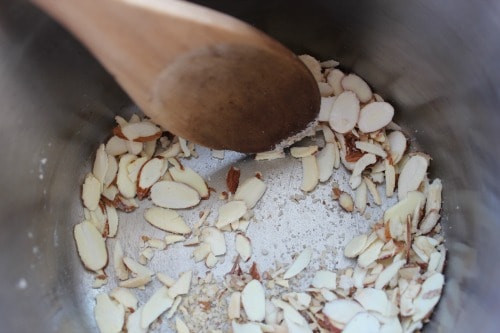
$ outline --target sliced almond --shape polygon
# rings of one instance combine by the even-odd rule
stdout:
[[[321,70],[321,66],[318,60],[311,56],[306,54],[302,55],[299,55],[298,57],[310,71],[316,80],[317,82],[321,82],[323,80],[323,76]]]
[[[381,129],[391,122],[394,115],[394,108],[389,103],[383,102],[372,102],[363,107],[359,113],[359,118],[357,122],[358,127],[361,131],[365,133],[369,133],[377,131]]]
[[[102,186],[99,181],[92,173],[88,173],[85,178],[82,189],[82,198],[84,206],[88,208],[91,212],[97,209],[101,195],[101,190]]]
[[[333,104],[336,98],[335,96],[331,97],[321,97],[320,110],[318,116],[318,121],[323,122],[328,122],[330,118],[330,114],[333,106]],[[333,89],[334,88],[329,85],[327,86],[331,88],[332,93],[333,93]]]
[[[425,213],[428,214],[433,210],[439,213],[442,204],[441,201],[442,183],[440,179],[435,179],[430,185],[428,189],[427,200],[425,209]]]
[[[120,138],[116,136],[114,136],[110,138],[106,144],[105,151],[106,149],[106,153],[112,156],[118,156],[123,154],[127,152],[128,151],[127,146],[127,141]]]
[[[384,291],[372,288],[365,288],[360,290],[359,290],[354,294],[353,298],[367,311],[374,311],[379,313],[383,315],[387,312],[387,308],[389,307],[389,301],[387,296]]]
[[[373,154],[381,157],[382,158],[386,158],[387,154],[383,148],[379,144],[366,142],[362,141],[356,141],[355,144],[356,148],[364,152]]]
[[[367,236],[366,234],[362,234],[355,237],[350,241],[347,244],[344,249],[344,255],[349,258],[354,258],[358,256],[365,248],[365,245],[367,241]]]
[[[188,144],[187,140],[181,137],[179,137],[179,143],[184,156],[182,157],[186,157],[186,158],[191,156],[191,152],[188,146]]]
[[[156,278],[164,285],[169,288],[173,286],[175,283],[177,281],[166,274],[161,272],[160,272],[156,274]]]
[[[394,166],[386,159],[384,162],[385,164],[385,170],[386,190],[386,195],[387,197],[391,197],[393,195],[395,187],[396,179],[396,175]]]
[[[184,236],[180,235],[166,235],[165,237],[165,241],[166,245],[170,245],[176,243],[185,241],[186,239]]]
[[[204,260],[211,252],[211,248],[210,244],[206,243],[202,243],[196,247],[193,252],[193,254],[192,254],[195,261],[196,262],[198,262]]]
[[[319,289],[324,288],[329,290],[333,290],[336,289],[336,273],[331,271],[324,270],[320,270],[315,273],[312,283],[312,286]]]
[[[376,261],[379,255],[384,244],[384,242],[380,240],[377,240],[374,242],[358,256],[358,265],[362,267],[362,268],[366,268],[374,262]]]
[[[113,265],[115,272],[116,276],[121,280],[125,280],[128,279],[128,271],[123,261],[124,254],[121,245],[119,241],[117,240],[114,247],[113,256]]]
[[[103,184],[104,187],[108,187],[115,179],[117,175],[118,169],[118,164],[115,157],[111,155],[107,155],[107,160],[108,158],[107,164],[107,168],[106,173],[104,177]]]
[[[298,147],[292,147],[290,150],[291,156],[297,158],[301,158],[313,155],[314,154],[318,151],[318,146],[316,145],[312,145],[314,146]]]
[[[133,272],[140,276],[144,276],[149,275],[151,276],[154,275],[154,272],[148,268],[142,265],[131,258],[129,257],[124,257],[123,260],[124,263],[128,269]]]
[[[361,175],[351,175],[351,177],[349,179],[349,184],[352,189],[355,190],[360,186],[363,179]]]
[[[302,182],[300,188],[302,191],[309,192],[313,190],[317,186],[319,179],[319,171],[317,163],[315,156],[307,156],[302,158],[302,165],[303,175]]]
[[[266,189],[266,184],[260,179],[256,177],[251,177],[239,185],[234,197],[235,200],[241,200],[245,202],[248,209],[252,209],[260,199],[263,195]]]
[[[289,267],[283,276],[284,279],[290,279],[290,278],[295,276],[305,269],[308,265],[312,257],[312,248],[308,247],[307,247],[296,257],[294,261]]]
[[[202,177],[197,173],[193,170],[187,167],[177,168],[179,167],[169,168],[169,172],[172,177],[174,181],[185,184],[189,186],[197,191],[201,198],[209,198],[209,191],[206,183]]]
[[[412,321],[419,321],[428,317],[430,313],[439,300],[440,298],[444,282],[444,277],[441,273],[436,273],[431,276],[425,280],[425,281],[422,285],[421,290],[414,302],[415,308],[415,312],[412,317]]]
[[[142,310],[141,319],[141,328],[147,329],[151,323],[157,319],[160,315],[171,307],[174,301],[173,299],[168,296],[168,288],[164,286],[158,289],[144,305]]]
[[[218,219],[216,223],[217,228],[222,228],[228,225],[233,222],[238,221],[247,211],[247,206],[245,202],[240,200],[235,200],[227,203],[223,205],[219,208],[219,212]]]
[[[104,181],[105,177],[108,167],[108,156],[105,150],[105,145],[101,144],[98,149],[96,153],[96,155],[93,166],[93,170],[92,172],[96,179],[102,184],[104,184]]]
[[[116,209],[112,206],[108,205],[105,205],[107,219],[108,227],[108,233],[107,237],[115,237],[117,233],[118,229],[119,219]]]
[[[342,208],[346,211],[351,212],[354,210],[354,203],[352,198],[348,193],[344,192],[342,192],[339,197],[339,203]]]
[[[241,305],[241,293],[239,292],[233,292],[230,297],[229,303],[228,306],[228,317],[230,320],[235,319],[239,319],[241,315],[240,311]]]
[[[404,260],[396,260],[396,258],[393,262],[382,271],[375,282],[375,288],[378,289],[382,289],[397,275],[399,270],[405,265],[406,261]]]
[[[239,184],[240,176],[240,169],[233,167],[231,167],[228,172],[226,178],[226,185],[230,193],[235,194]]]
[[[235,248],[241,259],[245,262],[249,260],[252,254],[252,249],[250,239],[244,235],[240,233],[237,233],[235,237]]]
[[[390,153],[392,161],[394,165],[398,163],[401,159],[403,156],[407,146],[407,140],[405,136],[402,132],[398,130],[399,131],[394,131],[388,134],[387,138],[388,138],[390,149]]]
[[[216,256],[224,255],[226,252],[226,245],[224,236],[222,232],[218,228],[212,227],[207,227],[202,229],[201,236],[201,240],[207,244],[209,244],[211,252]]]
[[[158,207],[154,207],[147,209],[144,213],[144,218],[151,224],[159,229],[179,234],[189,234],[191,231],[190,227],[186,224],[182,218],[177,212],[170,209]]]
[[[125,141],[125,144],[127,148],[128,153],[134,155],[138,155],[142,152],[143,148],[143,143],[141,142]]]
[[[117,287],[110,292],[110,296],[122,305],[123,305],[126,310],[129,311],[134,311],[138,308],[137,307],[138,300],[134,293],[129,289]]]
[[[355,74],[350,74],[342,78],[341,83],[343,89],[351,91],[355,93],[360,102],[365,103],[369,102],[372,98],[372,92],[370,88],[366,82],[361,78]]]
[[[127,170],[129,179],[135,184],[136,184],[138,179],[139,173],[143,166],[148,160],[149,159],[145,156],[136,159],[129,164],[127,166]]]
[[[284,158],[286,156],[283,150],[273,150],[272,151],[257,153],[255,156],[255,160],[259,161],[264,160],[271,160]]]
[[[367,166],[375,163],[376,161],[376,157],[374,154],[368,153],[369,154],[364,154],[355,164],[354,168],[352,172],[352,176],[362,175],[360,174],[365,170]]]
[[[418,189],[426,174],[429,163],[429,160],[425,157],[421,155],[414,155],[406,162],[400,174],[398,181],[398,197],[400,201],[405,198],[408,192],[417,190]]]
[[[126,327],[127,333],[146,333],[147,329],[142,328],[141,323],[142,311],[142,307],[140,307],[134,312],[130,314],[127,318]]]
[[[317,164],[319,175],[319,182],[325,182],[330,178],[333,173],[334,165],[335,167],[336,149],[337,149],[334,143],[327,143],[323,149],[317,154]]]
[[[163,171],[166,162],[160,158],[152,158],[144,164],[139,174],[137,185],[137,194],[140,200],[146,195],[152,185],[160,179],[164,172]]]
[[[366,183],[368,190],[370,193],[372,197],[373,201],[376,205],[382,205],[382,201],[376,185],[372,180],[366,177],[363,177],[365,183]]]
[[[117,198],[118,193],[119,195],[119,191],[117,187],[113,185],[108,186],[110,187],[105,187],[103,190],[102,195],[103,201],[107,202],[114,205],[118,199]]]
[[[131,154],[126,154],[121,157],[119,162],[117,178],[117,186],[121,194],[126,198],[134,198],[136,195],[136,184],[129,178],[128,173],[128,167],[136,158],[136,156]]]
[[[108,258],[105,241],[101,234],[92,223],[85,221],[74,226],[74,235],[76,242],[78,253],[85,267],[90,270],[97,271],[106,266]]]
[[[259,324],[248,322],[250,323],[243,323],[241,324],[233,320],[231,324],[232,332],[235,333],[262,333],[262,330]]]
[[[372,315],[367,312],[362,312],[353,317],[347,324],[342,332],[345,333],[357,333],[361,332],[366,333],[379,333],[380,325],[379,321]]]
[[[124,324],[125,316],[125,309],[121,304],[114,301],[106,294],[102,293],[96,296],[96,305],[94,309],[94,314],[96,322],[98,327],[101,332],[112,333],[117,333],[121,332]]]
[[[357,210],[362,214],[363,214],[366,208],[367,204],[367,189],[366,182],[362,181],[361,183],[358,187],[355,192],[355,196],[354,203]]]
[[[125,288],[137,288],[142,287],[146,285],[150,282],[151,282],[152,278],[150,275],[141,275],[143,276],[139,276],[128,279],[120,282],[118,286]]]
[[[132,141],[142,142],[153,141],[157,139],[161,136],[161,129],[152,123],[148,121],[143,121],[141,122],[133,123],[129,123],[125,125],[121,126],[121,132],[126,139]]]
[[[265,293],[264,288],[259,281],[254,279],[248,283],[242,291],[241,296],[241,302],[247,316],[249,320],[259,322],[264,320],[265,316]]]
[[[341,94],[344,90],[341,83],[342,80],[345,76],[345,74],[341,71],[337,69],[334,69],[328,73],[327,80],[327,81],[331,87],[332,86],[334,94],[335,95],[337,96]]]
[[[192,271],[187,271],[182,273],[176,281],[168,290],[168,296],[173,299],[179,295],[184,295],[188,293],[191,285],[192,273]]]
[[[182,183],[171,181],[161,181],[154,184],[151,188],[151,198],[154,204],[160,207],[175,209],[181,209],[196,206],[200,201],[200,197],[197,191],[190,187]]]
[[[385,211],[383,218],[385,222],[393,220],[397,221],[401,224],[406,223],[406,219],[408,215],[413,215],[415,211],[423,207],[425,203],[425,196],[420,192],[414,191],[408,193],[404,199],[400,201],[396,204]]]
[[[176,329],[177,333],[190,333],[188,326],[178,317],[176,317],[175,322]]]
[[[340,323],[344,325],[346,324],[357,314],[364,311],[363,307],[360,304],[353,300],[347,299],[337,299],[330,302],[326,303],[322,311],[328,318],[334,322]]]
[[[329,123],[331,128],[335,131],[339,133],[344,134],[350,132],[355,126],[359,116],[360,110],[359,100],[353,92],[349,91],[345,91],[338,96],[333,105],[330,115]]]
[[[419,230],[422,234],[426,234],[430,232],[431,232],[438,222],[441,216],[440,215],[436,210],[430,210],[432,211],[428,212],[422,220],[419,226]]]

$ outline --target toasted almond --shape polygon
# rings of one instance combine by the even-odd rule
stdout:
[[[319,181],[324,182],[328,180],[331,176],[333,172],[335,161],[336,148],[334,143],[327,143],[323,149],[317,154],[317,165],[319,173]]]
[[[114,333],[120,333],[124,324],[125,316],[125,310],[122,304],[113,301],[106,293],[101,293],[96,296],[96,305],[94,309],[94,314],[98,327],[101,332]]]
[[[143,275],[135,277],[119,282],[119,286],[125,288],[135,288],[142,287],[146,285],[150,282],[151,282],[152,278],[150,275]]]
[[[355,74],[350,74],[342,78],[341,83],[344,90],[351,91],[355,93],[360,102],[365,103],[371,100],[372,96],[372,92],[370,88],[366,82],[361,78]]]
[[[119,162],[117,178],[117,186],[121,194],[126,198],[134,198],[136,195],[136,184],[129,178],[128,173],[128,165],[132,163],[136,158],[136,156],[131,154],[126,154],[121,157]]]
[[[164,173],[164,167],[167,162],[160,158],[152,158],[143,165],[140,171],[137,183],[137,194],[140,199],[144,197],[152,185],[159,180]]]
[[[441,208],[441,201],[442,183],[440,179],[434,179],[434,181],[430,185],[428,189],[427,200],[425,209],[425,213],[428,214],[433,210],[439,212]]]
[[[108,205],[105,205],[107,219],[108,227],[108,233],[107,237],[115,237],[118,230],[119,218],[116,210],[117,209],[112,206]]]
[[[419,321],[428,317],[430,313],[439,300],[444,282],[444,277],[441,273],[436,273],[431,276],[425,280],[425,281],[422,285],[420,292],[414,302],[415,308],[415,312],[412,317],[412,321]]]
[[[309,192],[313,190],[317,186],[319,179],[319,171],[316,158],[315,156],[307,156],[302,158],[302,167],[303,173],[302,182],[300,188],[302,191]]]
[[[414,155],[406,162],[400,174],[398,181],[398,197],[400,201],[405,198],[408,192],[417,190],[418,189],[426,174],[429,163],[429,160],[425,157],[421,155]]]
[[[323,80],[323,76],[321,70],[321,66],[318,60],[317,60],[313,57],[309,55],[303,54],[305,55],[299,55],[298,58],[300,59],[313,75],[317,82],[321,82]]]
[[[372,164],[376,162],[376,157],[374,154],[368,153],[369,154],[365,154],[359,159],[357,161],[352,172],[352,176],[356,176],[361,175],[361,173],[365,170],[367,166]]]
[[[179,277],[176,281],[168,290],[168,296],[173,299],[179,295],[184,295],[188,293],[191,285],[192,273],[192,271],[187,271],[182,273],[181,273]]]
[[[260,179],[256,177],[251,177],[239,185],[234,197],[235,200],[241,200],[245,202],[248,209],[252,209],[260,199],[263,195],[266,189],[266,184]]]
[[[355,192],[355,196],[354,203],[357,210],[362,214],[363,214],[366,208],[367,204],[367,189],[366,182],[362,181],[360,185],[358,187]]]
[[[337,299],[330,302],[326,303],[322,311],[329,319],[335,322],[340,323],[345,325],[357,314],[364,311],[363,307],[360,304],[353,300],[347,299]]]
[[[201,236],[201,240],[207,244],[209,244],[211,252],[216,256],[224,255],[226,252],[226,245],[224,236],[222,232],[218,228],[212,227],[206,227],[202,229]]]
[[[363,177],[364,181],[365,182],[375,204],[380,206],[382,203],[380,195],[378,191],[377,187],[373,181],[367,177]]]
[[[123,154],[127,152],[127,141],[120,138],[116,136],[112,136],[107,142],[105,147],[106,153],[112,156],[118,156]]]
[[[318,288],[325,288],[329,290],[333,290],[336,289],[336,273],[331,271],[324,270],[320,270],[315,273],[312,283],[313,287]]]
[[[98,271],[107,265],[108,257],[104,239],[101,234],[92,223],[85,221],[74,226],[74,235],[76,242],[78,253],[82,261],[86,268],[93,271]]]
[[[336,98],[335,96],[331,97],[321,97],[320,110],[318,116],[318,121],[323,122],[328,122],[330,118],[330,114],[333,106],[333,104]],[[332,88],[331,89],[332,94],[333,92],[333,87],[331,87],[328,83],[328,87]]]
[[[356,148],[364,152],[369,153],[385,158],[387,157],[387,154],[383,148],[379,144],[361,141],[356,141],[355,144]]]
[[[101,195],[101,190],[102,186],[99,181],[92,173],[88,173],[85,178],[82,189],[82,198],[84,206],[88,208],[91,212],[97,209]]]
[[[335,131],[342,134],[350,132],[355,126],[359,116],[360,109],[359,101],[354,92],[348,91],[343,91],[336,99],[333,105],[330,115],[329,123],[331,128]]]
[[[122,305],[128,311],[133,310],[133,311],[137,309],[137,305],[138,301],[137,298],[133,292],[129,289],[119,287],[115,287],[110,293],[110,297],[111,297]]]
[[[151,198],[154,204],[160,207],[166,208],[177,209],[187,208],[195,206],[200,202],[200,197],[197,191],[190,187],[182,183],[171,181],[160,181],[151,186]]]
[[[241,305],[241,293],[239,292],[233,292],[230,297],[229,303],[228,306],[228,317],[230,320],[235,319],[239,319],[241,315],[240,311]]]
[[[226,176],[226,185],[230,193],[235,194],[239,184],[240,176],[240,170],[239,168],[231,167],[228,171],[228,172]]]
[[[247,323],[243,323],[241,324],[233,320],[231,323],[232,332],[235,333],[262,333],[262,329],[261,329],[260,325],[251,322]]]
[[[149,275],[150,276],[154,275],[154,272],[148,268],[140,264],[131,258],[129,257],[124,257],[123,260],[124,263],[129,270],[135,273],[140,276],[145,276]]]
[[[290,150],[291,156],[296,158],[300,158],[310,156],[314,154],[318,151],[318,146],[316,145],[311,145],[313,146],[297,147],[292,147]]]
[[[396,259],[380,273],[376,281],[375,282],[375,288],[378,289],[382,289],[397,275],[399,270],[403,267],[406,262],[405,260],[396,260]]]
[[[246,285],[242,291],[241,296],[241,302],[247,316],[249,320],[259,322],[264,320],[265,316],[265,293],[264,289],[262,285],[259,281],[255,279],[246,284]]]
[[[179,167],[175,167],[168,169],[174,181],[185,184],[189,186],[197,191],[201,198],[209,198],[209,191],[206,183],[200,175],[193,170],[187,167],[177,168]]]
[[[390,133],[387,136],[389,143],[391,159],[393,164],[397,164],[401,159],[403,156],[407,146],[407,141],[405,136],[401,131],[397,130]]]
[[[223,205],[219,208],[219,212],[218,219],[216,223],[217,228],[222,228],[240,219],[247,211],[247,206],[244,201],[239,200],[235,200],[227,203]]]
[[[362,268],[366,268],[371,264],[376,261],[378,257],[384,244],[384,242],[380,240],[377,240],[374,242],[358,256],[358,265],[362,267]]]
[[[159,229],[179,234],[189,234],[191,231],[190,227],[186,224],[182,218],[177,212],[170,209],[158,207],[154,207],[147,209],[144,213],[144,218],[151,224]]]
[[[152,123],[148,121],[144,121],[140,122],[134,123],[129,123],[125,125],[121,126],[121,132],[127,140],[140,142],[153,141],[157,139],[161,136],[161,129]]]
[[[337,69],[333,69],[333,70],[329,72],[327,77],[327,81],[330,86],[332,86],[334,94],[335,95],[337,96],[341,94],[344,90],[341,83],[343,78],[345,77],[345,74],[341,71]]]
[[[354,258],[358,256],[365,248],[365,245],[367,241],[367,236],[366,234],[362,234],[355,237],[350,241],[347,244],[344,249],[344,255],[349,258]]]
[[[359,113],[359,118],[357,122],[358,127],[361,131],[365,133],[369,133],[377,131],[381,129],[391,122],[394,115],[394,108],[389,103],[383,102],[372,102],[363,107]]]
[[[284,279],[290,279],[290,278],[295,276],[305,269],[309,263],[312,257],[312,249],[311,247],[307,247],[296,257],[294,261],[289,267],[283,276]]]
[[[141,328],[147,329],[151,323],[157,319],[160,315],[171,307],[174,301],[173,299],[168,296],[168,287],[163,286],[158,289],[144,305],[142,310],[141,319]]]
[[[366,333],[379,333],[380,324],[378,320],[374,316],[367,312],[362,312],[355,315],[347,324],[342,332],[345,333],[357,333],[361,332]]]
[[[237,233],[235,237],[235,247],[237,252],[242,260],[245,262],[249,260],[252,254],[252,249],[250,239],[244,235],[240,233]]]
[[[342,208],[346,211],[351,212],[354,210],[354,203],[352,198],[348,193],[344,192],[342,192],[339,197],[339,203]]]

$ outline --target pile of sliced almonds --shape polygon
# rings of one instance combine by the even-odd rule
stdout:
[[[409,152],[409,142],[399,126],[393,122],[394,108],[371,90],[368,84],[356,74],[344,74],[332,60],[321,63],[309,55],[299,56],[316,78],[322,95],[319,123],[313,134],[322,136],[324,144],[290,147],[290,156],[301,160],[303,173],[300,189],[307,193],[328,182],[341,165],[350,172],[349,189],[332,188],[332,197],[344,211],[363,214],[371,201],[379,207],[385,198],[397,196],[397,203],[383,212],[383,218],[373,226],[370,232],[356,236],[345,245],[344,256],[354,259],[354,266],[338,271],[322,269],[315,271],[307,289],[294,291],[289,283],[304,276],[314,255],[313,248],[306,248],[287,266],[260,273],[255,262],[248,273],[243,273],[238,264],[252,258],[252,242],[246,233],[253,216],[253,210],[267,189],[260,173],[240,182],[240,169],[232,168],[227,173],[227,192],[222,192],[214,223],[207,222],[211,209],[201,210],[198,221],[184,221],[178,209],[195,209],[212,191],[203,178],[194,170],[183,165],[180,159],[197,156],[194,145],[179,137],[168,136],[158,125],[134,115],[128,121],[117,115],[113,136],[97,150],[92,172],[85,176],[81,193],[85,219],[73,228],[78,252],[85,267],[95,273],[94,287],[98,288],[108,283],[108,277],[117,278],[118,287],[96,297],[95,320],[101,332],[145,332],[161,323],[159,318],[167,319],[178,332],[206,331],[207,312],[218,311],[221,328],[229,326],[234,333],[261,332],[372,332],[388,333],[411,332],[421,329],[439,300],[444,283],[443,270],[447,253],[440,233],[441,181],[426,178],[431,157],[421,152]],[[204,262],[208,270],[223,261],[227,251],[225,233],[234,233],[236,256],[235,266],[222,282],[213,282],[210,272],[204,279],[194,277],[193,271],[180,272],[176,279],[147,267],[155,252],[177,242],[193,248],[192,257],[195,262]],[[144,211],[144,221],[168,234],[162,239],[144,238],[136,260],[124,252],[117,239],[109,255],[107,239],[115,237],[119,231],[119,212],[132,213],[144,199],[150,199],[154,205]],[[146,288],[155,277],[162,284],[145,303],[139,304],[133,288]],[[283,150],[256,154],[256,161],[283,158],[287,155]],[[224,153],[213,151],[213,158],[224,159]]]

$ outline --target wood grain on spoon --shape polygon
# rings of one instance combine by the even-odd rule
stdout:
[[[320,96],[317,84],[308,70],[293,53],[269,37],[248,25],[226,15],[189,3],[171,0],[34,0],[37,4],[71,31],[84,43],[146,114],[169,131],[200,144],[217,149],[229,149],[244,152],[257,152],[271,149],[274,145],[304,129],[316,116],[319,110]]]

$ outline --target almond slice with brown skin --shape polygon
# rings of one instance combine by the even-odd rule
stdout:
[[[226,245],[224,236],[222,232],[218,228],[212,227],[204,227],[201,232],[201,240],[205,243],[210,245],[210,249],[212,253],[216,256],[224,255],[226,252]]]
[[[292,157],[299,158],[310,156],[314,154],[318,151],[318,146],[314,145],[313,146],[299,147],[294,147],[290,148],[290,152]]]
[[[235,237],[235,248],[241,259],[245,262],[247,262],[250,258],[252,254],[252,248],[251,243],[249,238],[244,235],[240,233],[237,233]]]
[[[241,310],[240,312],[241,304],[241,293],[236,291],[231,294],[230,299],[228,305],[228,317],[230,320],[235,319],[239,319],[241,315]]]
[[[385,172],[384,170],[386,185],[385,187],[386,191],[386,196],[391,198],[394,193],[395,186],[396,182],[396,175],[394,166],[386,159],[385,161],[384,159],[385,167]]]
[[[161,136],[161,129],[154,124],[148,121],[141,121],[143,122],[129,123],[120,127],[121,133],[127,140],[140,142],[153,141],[157,139]]]
[[[110,297],[117,301],[118,302],[125,307],[126,311],[128,312],[137,310],[138,299],[137,298],[133,292],[129,289],[119,287],[115,287],[110,293]]]
[[[74,237],[76,242],[78,253],[85,267],[90,270],[97,271],[106,266],[108,258],[105,241],[101,234],[92,223],[85,221],[74,226]]]
[[[358,187],[355,192],[355,196],[354,203],[357,210],[362,214],[363,214],[366,208],[367,204],[367,189],[366,182],[362,181],[360,185]]]
[[[355,144],[356,148],[364,152],[369,153],[385,158],[387,157],[387,154],[385,150],[379,144],[366,142],[362,141],[356,141]]]
[[[147,329],[151,323],[157,319],[161,314],[170,308],[173,304],[174,300],[168,296],[168,287],[162,286],[155,292],[147,302],[143,305],[141,317],[141,326],[143,329]]]
[[[309,264],[312,257],[312,252],[313,254],[312,248],[308,247],[307,247],[296,257],[294,261],[289,267],[283,276],[284,279],[290,279],[290,278],[295,276],[304,270]]]
[[[197,191],[185,184],[172,181],[160,181],[151,186],[151,198],[154,204],[160,207],[175,209],[180,209],[194,207],[200,202],[200,197]]]
[[[165,163],[169,163],[163,159],[159,158],[152,158],[144,164],[139,174],[137,185],[137,195],[139,199],[141,199],[146,196],[151,186],[158,181],[164,172]]]
[[[181,168],[177,167],[169,168],[169,172],[172,177],[174,181],[185,184],[196,190],[199,194],[201,198],[205,199],[209,197],[209,190],[207,185],[203,178],[197,173],[193,170],[187,167],[183,167]]]
[[[417,190],[424,179],[426,174],[429,163],[429,159],[425,156],[418,154],[411,157],[405,164],[399,176],[398,181],[398,197],[400,201],[405,198],[408,192]]]
[[[412,317],[412,321],[419,321],[428,317],[434,307],[440,299],[441,293],[444,283],[444,277],[441,273],[436,273],[431,276],[425,280],[425,281],[422,285],[420,292],[414,302],[415,312]]]
[[[386,210],[384,214],[384,221],[387,222],[391,220],[394,220],[402,224],[406,224],[406,219],[408,215],[414,215],[415,210],[423,208],[426,198],[421,192],[413,191],[409,192],[405,198]]]
[[[406,260],[400,260],[396,257],[393,262],[389,265],[380,273],[375,282],[375,288],[378,289],[382,289],[397,275],[399,270],[406,264]]]
[[[350,241],[347,244],[344,249],[344,255],[349,258],[354,258],[358,256],[365,248],[365,244],[366,244],[368,238],[366,234],[362,234],[355,237]]]
[[[107,237],[115,237],[117,233],[118,229],[119,219],[116,208],[112,206],[106,204],[105,206],[107,219],[108,229],[108,233]]]
[[[119,162],[117,178],[117,186],[119,191],[123,197],[128,198],[134,198],[136,195],[136,184],[129,178],[128,173],[128,165],[134,161],[137,157],[132,154],[126,154],[121,157]]]
[[[377,240],[374,242],[358,256],[358,260],[357,261],[359,266],[363,268],[366,268],[371,264],[376,261],[379,256],[379,255],[384,244],[384,242],[380,240]]]
[[[107,155],[108,160],[107,163],[107,170],[104,179],[103,186],[105,187],[109,187],[113,182],[116,178],[118,170],[118,164],[115,157],[111,155]]]
[[[361,174],[366,168],[368,166],[375,163],[376,161],[376,157],[374,154],[368,153],[369,154],[364,154],[360,159],[359,158],[355,164],[351,177],[361,175]]]
[[[302,167],[303,173],[302,182],[300,188],[302,191],[309,192],[313,190],[317,185],[319,181],[319,171],[316,158],[315,156],[307,156],[302,158]]]
[[[401,159],[403,156],[407,146],[407,141],[405,135],[400,131],[394,131],[390,133],[389,133],[387,137],[389,142],[390,152],[391,157],[393,165],[397,164]]]
[[[345,75],[341,70],[337,69],[333,69],[333,70],[329,72],[326,79],[327,79],[327,83],[331,86],[332,86],[333,91],[336,96],[340,95],[344,90],[342,86],[341,82]]]
[[[323,78],[321,66],[318,60],[311,56],[306,54],[302,54],[304,55],[299,55],[298,57],[304,64],[309,70],[316,80],[318,82],[324,81],[323,80]]]
[[[359,113],[359,118],[357,122],[358,127],[361,132],[365,133],[369,133],[377,131],[381,129],[391,122],[394,115],[394,108],[389,103],[383,102],[372,102],[363,107]]]
[[[90,211],[94,211],[98,208],[99,202],[101,195],[101,190],[102,186],[99,180],[92,174],[90,173],[86,175],[82,188],[82,198],[84,206],[90,210]]]
[[[339,197],[339,204],[344,210],[348,212],[352,212],[354,209],[354,203],[352,197],[348,193],[344,192],[342,192]]]
[[[438,222],[441,216],[440,215],[437,210],[430,210],[425,216],[420,223],[419,228],[420,233],[422,234],[426,234],[430,232],[431,232]]]
[[[118,156],[124,154],[128,151],[127,145],[127,141],[116,136],[112,136],[108,141],[105,148],[107,154],[111,155],[112,156]]]
[[[344,134],[350,132],[355,126],[358,121],[360,110],[359,100],[353,92],[349,91],[345,91],[338,96],[333,105],[330,115],[329,123],[331,128],[335,131],[339,133]]]
[[[105,145],[101,144],[97,150],[96,155],[93,166],[93,170],[92,173],[101,184],[104,184],[105,175],[106,175],[108,167],[108,156],[105,150]]]
[[[127,170],[129,179],[134,183],[137,183],[139,173],[143,166],[148,160],[149,159],[145,156],[136,159],[129,164],[128,163]]]
[[[190,227],[186,224],[182,218],[176,211],[169,209],[158,207],[153,207],[148,209],[144,213],[144,217],[149,223],[158,228],[162,230],[178,234],[187,234],[191,233]]]
[[[330,302],[326,303],[322,311],[328,318],[334,322],[339,323],[345,325],[357,314],[364,311],[363,307],[355,301],[350,299],[337,299]]]
[[[247,211],[247,206],[245,201],[238,200],[234,200],[227,203],[223,205],[219,208],[219,212],[218,219],[216,223],[216,227],[220,229],[228,225],[233,222],[238,221]]]
[[[114,301],[105,293],[101,293],[96,296],[96,304],[94,310],[94,314],[96,322],[98,327],[101,332],[112,333],[120,333],[124,324],[125,316],[125,309],[122,304],[118,303]]]
[[[227,175],[226,176],[226,185],[230,193],[235,194],[237,190],[239,185],[240,175],[241,173],[239,168],[236,168],[232,166],[228,171]]]
[[[336,150],[338,151],[334,143],[327,143],[323,149],[317,154],[317,163],[319,175],[319,181],[324,182],[328,180],[331,176],[333,174],[333,170],[335,165],[336,154]]]
[[[241,302],[247,316],[249,320],[259,322],[265,320],[265,293],[264,288],[259,281],[255,279],[246,284],[241,293]]]
[[[361,78],[355,74],[350,74],[342,78],[341,84],[344,90],[351,91],[355,93],[360,102],[365,103],[369,102],[372,98],[372,92],[370,88],[366,82]]]
[[[143,149],[143,143],[139,142],[127,141],[125,141],[128,153],[136,156],[140,154]]]

